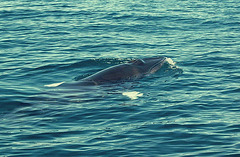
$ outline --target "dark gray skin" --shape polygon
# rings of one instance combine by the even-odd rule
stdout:
[[[79,86],[96,85],[100,85],[110,83],[115,83],[120,82],[129,81],[144,77],[146,75],[152,74],[159,70],[162,66],[164,63],[166,59],[166,57],[158,57],[154,58],[149,58],[133,60],[127,63],[114,66],[108,68],[100,71],[77,82],[73,83],[65,83],[59,86]]]

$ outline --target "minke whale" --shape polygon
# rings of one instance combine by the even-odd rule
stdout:
[[[57,86],[64,87],[75,87],[79,86],[96,85],[101,85],[111,83],[115,83],[129,81],[135,80],[154,73],[160,69],[167,60],[172,62],[173,61],[169,58],[165,57],[153,57],[155,58],[150,58],[138,59],[132,60],[127,63],[116,65],[100,71],[94,74],[80,80],[73,83],[65,83],[63,82],[54,84]],[[46,85],[46,86],[51,87],[53,87],[54,83],[50,85]]]

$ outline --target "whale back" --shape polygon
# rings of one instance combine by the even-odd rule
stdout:
[[[140,77],[141,75],[140,71],[135,67],[130,64],[120,64],[100,71],[86,78],[82,79],[82,81],[88,81],[93,82],[96,84],[102,84],[106,82],[113,82],[111,83],[122,81],[132,80]]]

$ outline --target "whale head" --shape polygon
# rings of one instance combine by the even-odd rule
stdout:
[[[154,58],[150,58],[138,59],[130,61],[129,64],[130,64],[137,69],[138,69],[138,72],[144,75],[151,74],[152,74],[159,70],[162,66],[166,60],[168,58],[164,57],[156,57]]]

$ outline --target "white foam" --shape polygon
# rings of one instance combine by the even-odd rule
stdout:
[[[166,60],[170,65],[175,66],[176,62],[175,62],[170,58],[166,58]]]
[[[138,91],[134,91],[132,92],[123,92],[122,95],[129,97],[131,100],[138,99],[138,97],[143,96],[143,93],[137,92]]]
[[[55,83],[47,85],[43,85],[46,87],[56,87],[64,83],[65,82],[61,82],[59,83]]]

